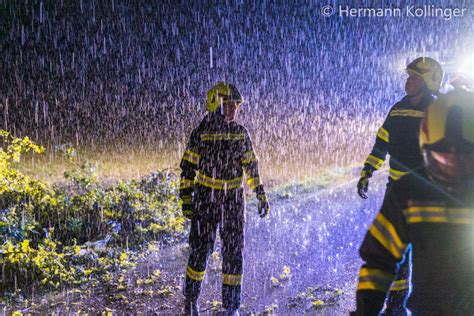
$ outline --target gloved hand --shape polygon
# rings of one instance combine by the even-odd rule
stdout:
[[[258,213],[261,218],[262,218],[268,215],[270,211],[270,206],[267,197],[265,193],[263,193],[257,195],[258,203]]]
[[[189,203],[191,204],[183,204],[182,207],[182,212],[183,216],[191,220],[192,220],[194,213],[194,203]]]
[[[370,177],[372,177],[372,174],[375,169],[369,165],[366,165],[361,172],[359,181],[358,182],[357,187],[357,191],[360,197],[367,200],[368,196],[366,194],[368,190],[369,180]]]
[[[385,298],[386,294],[385,292],[373,291],[361,292],[357,292],[356,303],[356,310],[350,312],[349,316],[375,316],[380,315],[380,313],[383,308]]]

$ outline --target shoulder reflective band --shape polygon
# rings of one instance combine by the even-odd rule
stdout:
[[[368,164],[375,168],[377,170],[381,167],[384,161],[384,160],[381,159],[372,155],[369,155],[366,160],[365,163],[366,164]]]
[[[389,133],[385,128],[381,127],[380,126],[379,132],[378,130],[377,137],[378,137],[384,141],[388,143],[389,143]]]
[[[200,135],[201,141],[221,141],[225,140],[229,141],[238,140],[243,140],[245,139],[245,135],[242,133],[240,134],[202,134]]]
[[[425,223],[442,223],[455,224],[474,225],[474,208],[451,208],[436,206],[412,206],[404,211],[408,224]]]
[[[380,212],[373,223],[369,229],[370,234],[388,251],[392,254],[395,259],[401,259],[407,245],[402,242],[395,228],[389,220]]]
[[[181,179],[180,182],[179,190],[187,189],[189,188],[193,188],[194,186],[194,182],[193,180],[185,179]]]
[[[186,150],[183,156],[183,160],[185,160],[195,165],[198,165],[199,161],[199,160],[201,157],[202,156],[190,150]]]
[[[202,173],[198,173],[197,176],[197,182],[201,185],[212,188],[221,190],[225,190],[238,188],[242,186],[243,177],[235,178],[236,179],[225,180],[208,177]]]
[[[409,287],[409,283],[407,279],[403,279],[401,280],[397,280],[392,283],[390,287],[390,291],[400,291],[407,290]]]
[[[225,274],[223,272],[222,277],[222,283],[226,285],[230,285],[237,286],[242,284],[242,276],[241,274],[237,275]]]
[[[248,151],[244,153],[242,161],[243,164],[248,164],[253,161],[255,161],[258,159],[253,151]]]
[[[260,179],[259,177],[252,177],[254,178],[249,178],[247,179],[247,183],[253,191],[258,185],[260,185],[261,184]]]
[[[189,266],[187,266],[186,275],[192,279],[194,280],[201,281],[204,279],[205,271],[196,271]]]
[[[357,290],[375,290],[385,292],[387,292],[395,276],[394,274],[388,273],[378,269],[366,268],[362,267],[359,273],[358,285]]]
[[[423,118],[424,116],[424,111],[405,109],[407,110],[394,110],[390,112],[390,117],[395,116],[410,117]]]
[[[400,171],[390,168],[389,170],[389,174],[390,178],[394,180],[398,180],[403,176],[409,173],[409,172]]]

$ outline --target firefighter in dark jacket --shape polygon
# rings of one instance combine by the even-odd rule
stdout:
[[[381,167],[385,159],[387,152],[390,156],[389,165],[389,178],[387,187],[404,175],[421,167],[422,159],[418,146],[418,134],[420,122],[424,115],[425,108],[433,101],[433,94],[437,94],[442,80],[443,72],[438,62],[428,57],[421,57],[412,61],[406,68],[408,75],[405,86],[406,96],[392,107],[383,124],[378,131],[375,144],[364,164],[357,187],[358,194],[366,200],[369,180],[373,173]],[[409,273],[409,264],[407,259],[392,287],[390,296],[388,297],[387,314],[399,315],[404,313],[400,309],[409,289],[408,277]]]
[[[360,180],[357,186],[359,195],[366,200],[366,193],[368,189],[368,179],[372,176],[373,172],[379,169],[385,160],[387,153],[390,155],[389,183],[395,181],[412,170],[419,168],[422,164],[422,158],[419,152],[418,143],[418,133],[420,121],[423,118],[425,109],[433,100],[433,94],[437,94],[440,87],[443,74],[442,69],[438,62],[431,58],[427,57],[420,57],[411,62],[406,69],[408,76],[405,86],[405,91],[407,95],[404,97],[391,108],[383,124],[378,131],[375,143],[370,154],[365,161]]]
[[[459,89],[440,97],[426,110],[426,116],[421,123],[419,143],[424,160],[424,168],[403,177],[392,185],[385,197],[382,207],[370,228],[360,249],[360,254],[365,263],[360,270],[357,291],[357,310],[353,315],[377,315],[382,309],[387,292],[397,271],[397,264],[401,261],[406,248],[412,247],[412,290],[408,299],[408,307],[414,315],[474,315],[474,93]]]
[[[258,211],[261,218],[269,213],[269,206],[263,185],[260,179],[257,159],[247,130],[234,121],[239,107],[243,100],[242,96],[234,85],[219,81],[207,94],[207,114],[196,129],[192,133],[181,162],[180,196],[184,215],[191,220],[191,229],[189,239],[191,251],[186,271],[185,290],[185,314],[198,315],[197,301],[205,273],[208,256],[212,253],[218,227],[222,242],[222,293],[223,307],[228,315],[238,314],[242,282],[244,235],[244,212],[245,206],[243,184],[244,174],[248,184],[256,194],[258,201]]]

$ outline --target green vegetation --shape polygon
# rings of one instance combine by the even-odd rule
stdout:
[[[5,131],[0,131],[0,135],[3,145],[0,149],[0,261],[2,266],[1,295],[8,301],[14,301],[31,291],[56,289],[88,283],[124,288],[124,274],[147,251],[133,251],[141,249],[154,250],[157,241],[163,244],[186,236],[184,219],[180,214],[180,206],[177,196],[178,180],[174,173],[165,171],[153,173],[139,180],[121,181],[110,187],[106,188],[98,182],[96,166],[77,158],[73,149],[65,147],[64,155],[72,168],[64,173],[65,181],[59,186],[36,180],[17,170],[21,155],[29,153],[43,154],[44,149],[30,141],[29,137],[17,138]]]

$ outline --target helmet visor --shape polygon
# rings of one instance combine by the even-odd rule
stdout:
[[[230,99],[226,100],[224,97],[222,100],[222,104],[227,104],[232,105],[238,108],[243,103],[242,100],[238,100]]]

